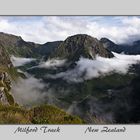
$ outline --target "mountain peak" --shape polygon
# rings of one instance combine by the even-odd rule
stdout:
[[[110,58],[114,56],[111,52],[104,48],[102,43],[97,39],[91,36],[84,34],[76,34],[78,35],[74,35],[69,37],[59,45],[58,50],[57,48],[54,56],[54,57],[65,58],[72,60],[77,60],[81,57],[89,58],[90,59],[94,59],[96,56],[97,55],[104,57]]]

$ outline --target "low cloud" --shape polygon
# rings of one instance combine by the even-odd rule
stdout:
[[[43,91],[42,91],[45,86],[40,80],[33,78],[35,77],[31,77],[27,79],[22,79],[18,80],[18,83],[14,83],[12,87],[12,92],[15,98],[16,102],[17,102],[22,105],[32,105],[38,103],[38,104],[41,103],[45,95],[43,93]]]
[[[113,53],[115,57],[110,59],[111,58],[105,58],[98,56],[97,55],[96,60],[92,60],[85,58],[80,58],[80,60],[75,64],[77,64],[75,68],[71,70],[68,70],[65,72],[58,73],[54,75],[47,75],[48,78],[57,79],[57,78],[61,78],[67,81],[68,82],[82,82],[85,80],[91,79],[94,78],[114,72],[122,74],[126,74],[127,73],[129,69],[132,64],[140,63],[140,55],[129,55]]]
[[[24,106],[31,107],[29,106],[34,106],[45,103],[50,104],[54,104],[60,101],[55,97],[54,93],[54,89],[49,87],[49,83],[43,83],[43,81],[41,79],[37,79],[32,76],[31,76],[26,73],[23,73],[28,75],[25,75],[29,78],[25,79],[22,79],[22,78],[17,81],[19,82],[13,83],[12,88],[12,93],[14,97],[16,102],[21,105]]]
[[[29,58],[23,58],[19,57],[11,56],[11,60],[14,66],[16,67],[21,66],[32,61],[35,61],[37,59]]]
[[[47,62],[42,62],[39,66],[39,67],[48,69],[52,68],[50,69],[55,69],[55,68],[63,66],[66,62],[66,60],[65,59],[61,60],[57,59],[51,59],[49,60],[45,61]]]

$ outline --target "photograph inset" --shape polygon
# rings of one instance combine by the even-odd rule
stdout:
[[[139,124],[140,120],[140,16],[0,16],[0,124]]]

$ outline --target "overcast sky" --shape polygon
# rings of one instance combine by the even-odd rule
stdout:
[[[20,36],[26,41],[32,41],[38,43],[45,43],[49,41],[63,40],[67,38],[68,36],[81,33],[82,34],[86,34],[90,35],[99,39],[103,37],[107,37],[116,43],[122,44],[120,43],[126,43],[128,44],[133,41],[140,39],[140,17],[136,16],[0,16],[0,32],[3,32],[13,34]]]

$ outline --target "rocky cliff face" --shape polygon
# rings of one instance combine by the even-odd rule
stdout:
[[[10,92],[11,88],[11,80],[7,72],[0,72],[0,104],[5,105],[13,105],[14,103],[14,99],[11,94]]]
[[[77,35],[76,35],[69,37],[59,45],[58,49],[56,49],[56,51],[54,55],[51,57],[67,58],[71,60],[77,60],[81,57],[89,58],[90,59],[94,59],[96,55],[100,55],[99,56],[110,58],[115,56],[109,51],[105,48],[104,48],[102,43],[98,40],[97,39],[92,37],[88,35],[83,34],[79,34]]]
[[[0,104],[6,105],[4,104],[9,105],[14,104],[14,100],[10,92],[11,88],[11,84],[10,71],[14,70],[13,69],[13,66],[9,56],[9,54],[2,44],[0,42]]]
[[[4,87],[0,87],[0,103],[3,105],[9,105],[9,104],[5,95],[4,91]]]

